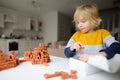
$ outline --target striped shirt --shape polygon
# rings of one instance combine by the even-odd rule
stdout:
[[[79,31],[75,32],[68,42],[68,44],[67,44],[64,52],[67,57],[73,57],[73,56],[77,58],[78,56],[79,58],[80,54],[87,53],[93,54],[99,52],[101,50],[105,49],[111,45],[112,43],[117,42],[114,38],[110,33],[110,32],[104,29],[100,29],[96,30],[94,32],[88,33],[83,33]],[[80,42],[84,45],[84,49],[80,51],[77,51],[73,52],[69,50],[71,49],[69,49],[71,45],[72,45],[76,42]]]

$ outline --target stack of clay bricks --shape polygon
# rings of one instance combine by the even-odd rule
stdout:
[[[70,74],[64,71],[58,71],[60,72],[56,71],[55,73],[51,74],[46,73],[44,74],[44,78],[49,79],[47,78],[52,78],[60,76],[63,80],[66,79],[70,78],[73,79],[77,79],[77,74],[76,76],[77,71],[75,70],[70,70]]]
[[[33,53],[32,48],[29,48],[28,50],[24,52],[23,57],[24,57],[24,61],[30,61],[33,57]]]
[[[8,69],[14,67],[15,67],[20,63],[19,59],[17,59],[14,51],[10,51],[9,55],[7,56],[9,57],[5,57],[4,53],[0,50],[0,70],[3,70]]]
[[[28,50],[24,52],[23,57],[24,55],[24,60],[27,61],[31,61],[32,64],[42,64],[47,66],[48,64],[49,61],[50,63],[50,56],[49,56],[47,48],[45,47],[44,46],[41,42],[39,45],[39,46],[32,51],[31,47],[29,50]]]

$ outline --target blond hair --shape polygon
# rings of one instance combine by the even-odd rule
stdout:
[[[74,14],[74,20],[72,20],[76,23],[80,20],[82,19],[83,20],[89,20],[91,25],[96,28],[97,27],[100,25],[101,19],[99,16],[98,11],[98,9],[96,5],[94,4],[86,4],[82,5],[78,7],[77,8]],[[80,18],[81,15],[81,19]]]

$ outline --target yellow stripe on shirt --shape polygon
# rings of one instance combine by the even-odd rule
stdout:
[[[103,44],[103,40],[108,36],[110,35],[109,31],[108,31],[104,29],[101,29],[97,30],[93,31],[95,32],[87,33],[83,33],[79,31],[78,31],[70,38],[76,42],[80,42],[84,45],[99,45]]]

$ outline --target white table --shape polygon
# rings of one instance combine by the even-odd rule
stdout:
[[[43,77],[44,73],[54,73],[56,71],[64,71],[68,72],[70,71],[69,66],[69,60],[68,58],[64,58],[52,56],[50,56],[51,60],[51,63],[50,61],[49,66],[39,65],[32,65],[31,62],[24,62],[17,66],[17,67],[1,71],[0,72],[0,80],[47,80]],[[102,72],[99,72],[95,74],[91,75],[87,77],[86,76],[86,80],[120,80],[120,73],[114,74],[109,74],[105,72],[101,71]],[[48,79],[49,80],[61,80],[61,78],[59,77],[56,77]],[[78,79],[76,80],[83,80],[79,78],[82,76],[78,75]]]

